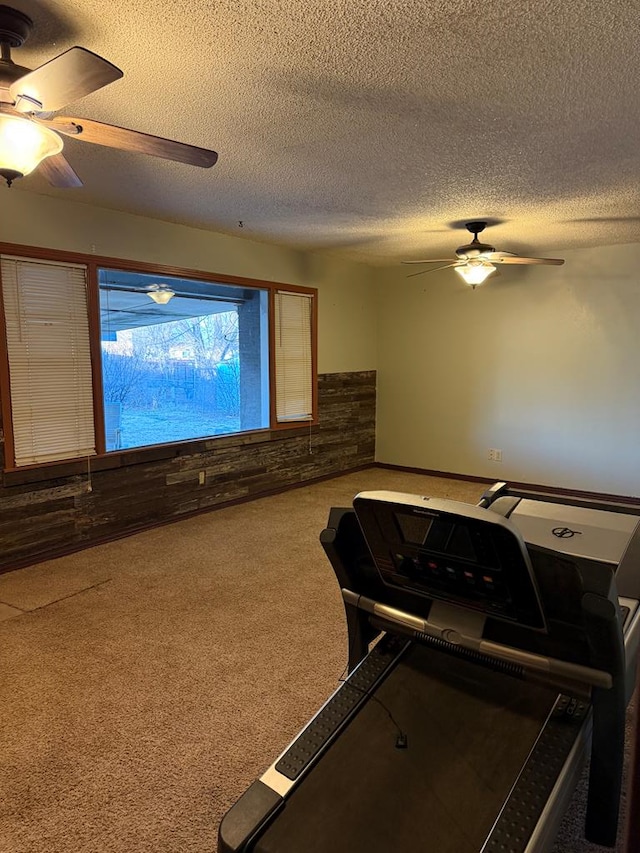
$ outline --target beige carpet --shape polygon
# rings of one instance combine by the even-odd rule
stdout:
[[[0,577],[0,853],[214,853],[219,819],[235,799],[265,769],[336,686],[345,666],[346,634],[338,584],[317,540],[331,505],[347,505],[360,489],[387,488],[477,502],[483,485],[373,469],[168,525]],[[567,824],[569,834],[559,851],[595,850],[578,842],[572,822]],[[579,802],[568,820],[579,819]]]

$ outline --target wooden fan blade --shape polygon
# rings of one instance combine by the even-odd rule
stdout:
[[[431,259],[425,260],[407,261],[403,261],[400,263],[407,264],[417,264],[440,263],[454,262],[459,259],[449,258],[444,259]]]
[[[61,133],[85,141],[122,150],[146,154],[204,168],[212,167],[218,159],[218,154],[214,151],[120,127],[86,119],[63,116],[57,116],[50,119],[35,119],[41,123]]]
[[[40,172],[52,186],[62,188],[71,188],[84,186],[82,181],[61,152],[58,154],[45,158],[41,163],[38,168]]]
[[[35,111],[54,112],[122,77],[124,73],[114,65],[96,54],[81,47],[73,47],[53,59],[15,81],[9,88],[10,94],[15,103],[15,109],[21,112],[31,112]]]
[[[491,264],[535,264],[558,265],[564,264],[564,259],[540,258],[534,258],[520,257],[513,255],[515,256],[494,257],[492,256],[488,259]]]
[[[454,267],[458,266],[460,262],[455,262],[453,263],[449,263],[443,266],[438,267],[430,269],[424,270],[411,274],[405,277],[412,277],[428,273],[432,273],[437,271]],[[411,263],[410,261],[406,263]]]

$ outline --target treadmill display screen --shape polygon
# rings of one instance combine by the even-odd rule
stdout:
[[[478,558],[468,526],[458,523],[448,523],[439,518],[434,519],[425,516],[396,513],[396,520],[399,526],[405,543],[420,546],[427,546],[430,550],[477,562]]]

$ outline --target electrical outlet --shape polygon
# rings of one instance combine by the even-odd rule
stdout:
[[[200,486],[205,484],[206,476],[206,472],[204,471],[200,471],[198,476],[198,480]]]
[[[502,449],[489,448],[488,453],[488,460],[496,462],[502,462]]]

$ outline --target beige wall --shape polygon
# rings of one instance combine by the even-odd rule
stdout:
[[[640,244],[558,253],[567,260],[563,267],[502,268],[501,276],[472,292],[451,270],[407,279],[406,267],[378,270],[379,341],[377,459],[383,462],[500,479],[640,496]],[[488,462],[488,447],[502,449],[503,463]]]
[[[171,265],[216,273],[250,277],[291,284],[317,287],[319,292],[319,372],[324,373],[376,369],[375,304],[371,296],[371,269],[367,266],[216,233],[93,207],[71,200],[41,196],[21,190],[0,188],[0,242],[17,243]]]
[[[383,462],[486,477],[640,496],[640,276],[640,244],[566,252],[564,267],[503,269],[499,278],[472,292],[450,271],[409,278],[403,266],[380,269],[271,245],[96,208],[70,200],[40,196],[21,190],[3,190],[0,208],[0,240],[99,254],[316,287],[319,291],[319,368],[321,373],[378,369],[377,459]],[[502,449],[502,464],[487,461],[488,447]]]

